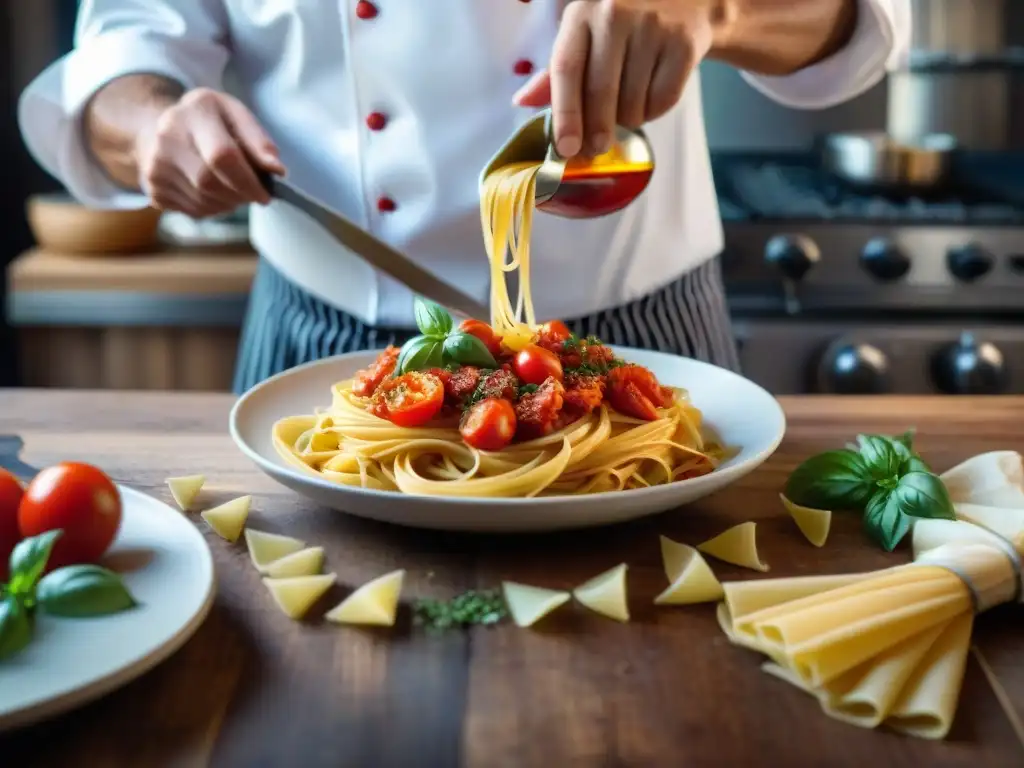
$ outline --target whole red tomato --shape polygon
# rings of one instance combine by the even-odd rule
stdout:
[[[19,507],[18,518],[20,532],[24,537],[35,536],[50,530],[61,529],[64,533],[57,539],[51,554],[47,570],[73,564],[97,562],[115,539],[122,519],[122,504],[119,492],[109,477],[96,467],[81,463],[65,462],[44,469],[29,483]]]
[[[6,580],[10,553],[21,538],[18,521],[18,509],[23,496],[24,490],[19,480],[13,474],[0,468],[0,580]]]
[[[493,356],[496,358],[500,356],[502,352],[502,339],[494,330],[490,325],[482,321],[474,319],[466,319],[461,322],[459,330],[474,336],[484,343]]]
[[[516,417],[514,409],[508,400],[491,397],[480,401],[473,405],[463,418],[460,425],[460,432],[466,443],[480,450],[493,452],[501,450],[511,442],[516,432]]]
[[[519,379],[524,383],[538,385],[543,384],[546,379],[551,377],[560,382],[563,378],[563,370],[559,357],[549,350],[531,343],[521,350],[514,359],[514,370]]]

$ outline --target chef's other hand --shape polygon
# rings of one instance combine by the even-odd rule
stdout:
[[[268,203],[271,197],[259,180],[253,167],[279,176],[285,173],[277,148],[250,111],[238,100],[226,94],[202,88],[188,92],[162,113],[153,130],[140,134],[136,140],[136,152],[142,189],[158,209],[181,212],[197,219],[227,213],[247,203]]]
[[[572,0],[564,9],[548,69],[536,74],[513,98],[520,106],[537,107],[551,105],[557,151],[564,157],[601,154],[610,148],[616,123],[633,129],[662,115],[678,102],[689,76],[711,48],[721,4],[715,0]]]

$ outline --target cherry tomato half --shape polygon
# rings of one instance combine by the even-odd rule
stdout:
[[[459,330],[474,336],[484,343],[484,344],[496,359],[502,352],[502,339],[493,329],[490,325],[482,321],[474,319],[466,319],[461,322],[459,326]]]
[[[563,370],[559,357],[551,351],[537,345],[529,344],[517,354],[514,361],[514,372],[523,383],[540,385],[550,377],[561,383],[563,376]]]
[[[571,337],[571,332],[564,322],[557,320],[553,320],[545,323],[541,328],[539,333],[539,337],[550,342],[563,342]]]
[[[386,379],[376,390],[371,408],[374,414],[402,427],[414,427],[422,425],[436,416],[441,409],[444,399],[444,385],[440,378],[432,374],[421,372],[411,372],[395,378]]]
[[[467,444],[482,451],[499,451],[511,442],[516,432],[516,418],[514,408],[508,400],[496,398],[488,398],[475,403],[463,418],[460,427],[460,433]]]
[[[6,470],[0,469],[0,579],[6,580],[10,553],[21,538],[18,520],[18,509],[24,493],[23,486],[15,476]]]
[[[353,393],[360,396],[371,396],[381,382],[394,371],[400,352],[399,347],[389,346],[379,354],[378,358],[367,368],[359,371],[355,376],[352,387]]]
[[[19,507],[18,518],[20,532],[25,538],[60,528],[63,532],[54,545],[47,568],[49,570],[73,564],[97,562],[114,541],[120,526],[122,517],[122,504],[119,492],[110,478],[96,467],[81,463],[65,462],[44,469],[28,484]]]
[[[652,421],[658,418],[657,407],[667,407],[672,401],[666,389],[661,386],[652,372],[645,368],[635,365],[627,365],[613,370],[608,373],[607,398],[614,409],[625,415]]]

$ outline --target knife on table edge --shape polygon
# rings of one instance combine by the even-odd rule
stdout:
[[[490,316],[489,308],[431,274],[404,255],[324,204],[272,174],[259,172],[260,180],[272,197],[287,203],[308,215],[330,233],[334,239],[363,259],[373,267],[397,280],[408,287],[415,293],[469,318],[488,321]]]

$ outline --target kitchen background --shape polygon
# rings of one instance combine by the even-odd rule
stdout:
[[[729,68],[709,63],[701,69],[707,123],[726,234],[723,262],[745,373],[777,394],[801,392],[868,393],[1024,393],[1024,78],[1024,3],[1014,0],[916,0],[912,65],[853,102],[823,112],[798,112],[770,103]],[[244,219],[198,223],[168,215],[160,222],[150,213],[91,215],[60,199],[58,185],[35,166],[24,150],[14,119],[17,94],[35,74],[70,47],[76,0],[37,0],[0,6],[0,146],[6,164],[0,202],[0,297],[7,304],[6,320],[0,315],[0,385],[209,389],[227,389],[254,259],[246,245]],[[915,149],[895,153],[891,139]],[[75,253],[92,244],[94,254]]]

